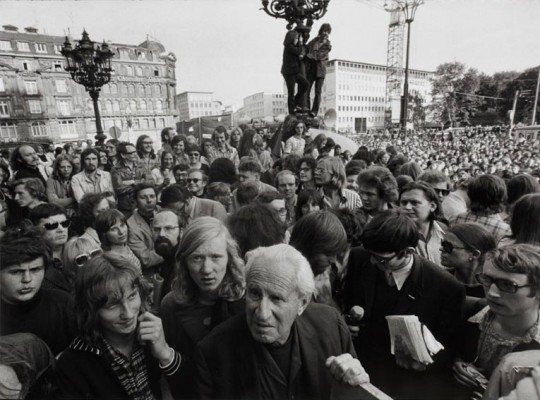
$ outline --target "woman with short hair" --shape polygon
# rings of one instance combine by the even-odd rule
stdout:
[[[74,307],[79,335],[61,355],[58,360],[56,370],[61,399],[83,398],[88,399],[162,399],[161,386],[161,377],[164,376],[174,397],[178,396],[181,358],[179,354],[167,344],[160,319],[148,311],[150,304],[150,288],[138,270],[128,263],[112,265],[104,256],[98,256],[89,261],[86,267],[81,269],[75,283]]]

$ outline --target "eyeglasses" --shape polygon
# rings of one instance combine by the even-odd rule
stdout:
[[[93,249],[89,254],[85,253],[78,255],[75,259],[75,263],[78,267],[82,267],[88,261],[92,258],[102,254],[102,249]]]
[[[384,265],[391,261],[393,259],[398,256],[398,253],[395,254],[389,257],[383,257],[370,252],[371,257],[379,264]]]
[[[310,168],[300,168],[300,171],[305,172],[313,170]],[[322,173],[322,170],[321,171]]]
[[[440,189],[434,188],[434,191],[439,195],[447,196],[450,192],[449,190],[445,189]]]
[[[491,287],[492,284],[495,284],[498,289],[502,292],[513,294],[515,294],[519,288],[528,287],[536,286],[533,284],[519,285],[514,282],[505,279],[501,279],[493,278],[488,275],[481,273],[475,275],[476,280],[483,286],[487,288]]]
[[[123,154],[127,155],[131,155],[136,153],[138,151],[135,150],[130,152],[126,152]]]
[[[200,156],[200,153],[189,153],[189,156],[193,157],[197,157]]]
[[[452,253],[454,249],[468,249],[464,247],[458,247],[449,242],[445,240],[444,239],[441,243],[441,247],[444,252],[448,254],[450,254]]]
[[[57,229],[59,226],[60,224],[63,228],[67,228],[71,225],[71,221],[69,220],[64,220],[66,221],[50,223],[46,223],[42,226],[47,230],[51,230],[50,231]]]
[[[201,182],[201,179],[194,178],[192,179],[187,179],[186,182],[189,183],[193,183],[197,184],[200,180]]]

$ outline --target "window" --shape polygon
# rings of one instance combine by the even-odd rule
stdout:
[[[66,81],[63,79],[57,79],[56,81],[55,79],[55,84],[57,92],[61,93],[65,93],[67,92],[67,88]]]
[[[141,120],[141,128],[143,129],[147,129],[149,128],[149,124],[148,119],[144,118],[142,119]]]
[[[156,77],[160,75],[159,73],[159,69],[157,68],[158,67],[154,68],[154,76],[156,76]]]
[[[28,42],[18,42],[17,45],[19,51],[29,52],[30,51],[29,44]]]
[[[64,70],[62,62],[58,61],[55,61],[53,64],[53,68],[55,72],[63,72]]]
[[[5,122],[7,123],[1,123],[0,126],[0,137],[5,138],[17,138],[17,127],[15,123],[11,123]]]
[[[140,103],[140,107],[138,108],[142,111],[146,111],[147,109],[147,105],[145,100],[141,100]]]
[[[137,105],[135,100],[130,100],[129,105],[129,109],[133,112],[135,112],[137,109]]]
[[[54,45],[54,52],[57,54],[61,54],[62,46],[63,45]]]
[[[138,118],[134,118],[136,119],[133,119],[132,123],[132,127],[135,129],[140,129],[140,122]]]
[[[36,51],[39,53],[47,53],[47,49],[46,44],[42,43],[37,43],[35,44],[36,48]]]
[[[38,94],[37,83],[36,81],[24,81],[26,92],[28,94]]]
[[[0,92],[4,92],[5,90],[4,82],[2,77],[0,77]]]
[[[118,92],[118,88],[116,84],[113,83],[109,85],[110,87],[110,93],[113,94],[117,94]]]
[[[22,68],[24,71],[28,71],[32,68],[30,68],[31,65],[29,61],[25,60],[24,60],[22,61],[21,62]]]
[[[113,112],[120,112],[120,102],[118,100],[114,100],[112,105],[113,107]]]
[[[38,114],[42,112],[41,108],[41,104],[39,100],[30,100],[28,101],[29,105],[30,113],[34,114]]]
[[[111,113],[113,112],[113,108],[112,103],[110,100],[106,100],[105,103],[105,109],[107,113]]]
[[[133,74],[133,69],[132,67],[128,65],[127,67],[126,65],[126,73],[127,75],[132,76]]]
[[[131,96],[135,96],[135,86],[131,84],[128,87],[128,95]]]
[[[104,95],[105,94],[110,94],[110,89],[109,85],[104,85],[102,89]]]
[[[70,115],[70,111],[69,102],[66,100],[58,100],[57,103],[57,109],[59,113],[60,114],[65,116],[66,115]]]
[[[136,75],[138,76],[142,76],[143,74],[142,68],[139,66],[137,66],[136,69]]]
[[[47,125],[43,122],[35,122],[31,124],[32,135],[35,136],[48,136],[48,130]]]
[[[9,111],[8,102],[6,101],[0,101],[0,117],[9,117]]]
[[[72,120],[62,120],[64,121],[59,121],[60,133],[62,139],[77,139],[78,135],[75,122]]]
[[[0,40],[0,50],[10,51],[12,50],[11,46],[11,42],[9,41],[4,40]]]
[[[158,100],[159,101],[156,101],[155,107],[155,111],[158,113],[162,113],[163,111],[163,106],[162,101]]]

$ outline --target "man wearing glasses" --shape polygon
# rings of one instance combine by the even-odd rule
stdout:
[[[52,257],[49,267],[46,271],[44,279],[44,286],[51,287],[58,290],[62,290],[69,293],[71,291],[73,278],[70,271],[66,271],[63,267],[63,254],[64,246],[68,240],[68,229],[71,223],[66,214],[64,209],[57,205],[48,203],[39,205],[33,208],[29,214],[29,218],[34,225],[42,229],[42,237],[52,249]]]
[[[372,383],[391,396],[397,398],[431,399],[438,398],[453,386],[446,363],[455,356],[457,334],[460,326],[465,295],[463,287],[449,274],[439,267],[415,253],[419,238],[418,227],[402,210],[387,210],[377,214],[365,227],[362,237],[363,248],[356,248],[351,251],[344,291],[344,302],[346,311],[357,305],[364,309],[364,316],[360,327],[351,325],[350,330],[356,337],[355,346],[362,364],[370,374]],[[421,323],[429,329],[445,349],[434,356],[434,363],[430,365],[421,364],[399,346],[395,347],[395,357],[391,353],[388,325],[385,317],[392,315],[416,315]]]
[[[119,142],[117,149],[119,156],[119,161],[116,166],[112,168],[111,173],[114,188],[118,199],[117,206],[119,210],[123,212],[127,219],[129,218],[137,205],[134,196],[134,187],[138,184],[143,183],[154,183],[150,172],[146,170],[139,160],[135,146],[128,142]]]

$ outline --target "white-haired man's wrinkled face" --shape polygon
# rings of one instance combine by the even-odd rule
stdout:
[[[281,263],[281,265],[268,265],[268,259],[255,260],[248,273],[246,299],[247,321],[251,334],[256,341],[267,344],[276,345],[282,345],[288,340],[292,326],[295,320],[303,311],[307,304],[307,300],[298,294],[295,268],[287,263]]]

